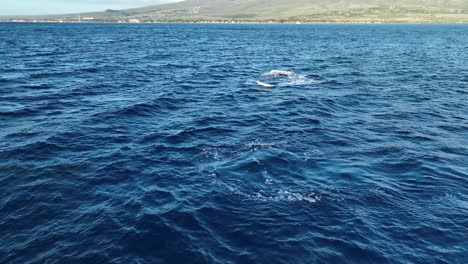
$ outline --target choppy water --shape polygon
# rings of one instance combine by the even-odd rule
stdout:
[[[128,25],[104,24],[0,24],[0,263],[392,263],[465,263],[468,258],[468,25]],[[299,76],[274,78],[261,75],[275,69],[294,71]],[[256,81],[274,84],[273,88],[265,89],[255,85]]]

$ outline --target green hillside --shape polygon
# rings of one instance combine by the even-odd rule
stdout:
[[[124,10],[109,10],[101,12],[82,14],[98,21],[126,21],[130,19],[137,19],[143,21],[226,21],[267,21],[290,22],[298,21],[307,22],[393,22],[398,23],[411,22],[468,22],[468,0],[396,0],[392,1],[376,0],[187,0],[182,2]],[[66,20],[76,19],[75,15],[52,16]]]

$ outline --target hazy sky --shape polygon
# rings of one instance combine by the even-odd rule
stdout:
[[[121,9],[162,3],[182,1],[180,0],[0,0],[0,15],[26,15],[49,14],[75,13],[93,11],[101,11],[107,9]]]

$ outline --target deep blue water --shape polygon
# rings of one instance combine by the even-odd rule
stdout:
[[[217,25],[161,24],[122,25],[118,24],[0,24],[0,263],[398,263],[467,263],[468,253],[468,25]],[[261,75],[274,69],[294,71],[298,76],[274,78]],[[270,90],[257,86],[256,80],[275,85]]]

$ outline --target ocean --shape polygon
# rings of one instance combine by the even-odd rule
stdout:
[[[468,253],[468,25],[369,25],[333,24],[301,25],[264,24],[52,24],[2,23],[0,32],[0,263],[467,263]]]

